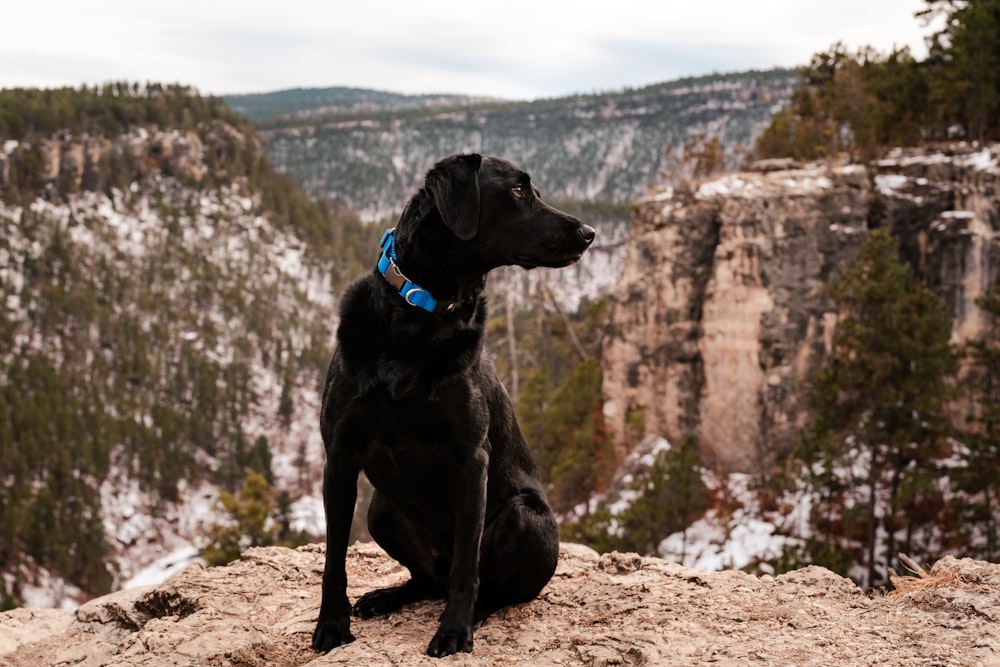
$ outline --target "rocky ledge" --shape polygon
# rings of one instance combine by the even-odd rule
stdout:
[[[0,665],[13,667],[206,665],[215,667],[357,665],[764,665],[995,665],[1000,663],[1000,565],[965,559],[944,558],[927,571],[895,578],[896,590],[866,595],[849,580],[814,566],[777,576],[758,577],[738,571],[703,573],[657,559],[616,553],[600,556],[586,547],[564,543],[556,576],[536,601],[500,611],[476,628],[474,652],[437,660],[423,654],[443,607],[440,601],[421,602],[384,618],[353,621],[354,643],[318,657],[308,646],[318,610],[323,547],[249,549],[239,560],[218,569],[193,566],[155,586],[119,592],[90,601],[75,611],[18,609],[0,614]],[[352,600],[372,588],[400,583],[407,573],[373,544],[358,544],[349,551],[348,572]]]

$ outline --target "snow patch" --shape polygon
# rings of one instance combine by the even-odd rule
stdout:
[[[896,174],[884,174],[876,176],[875,181],[877,189],[884,195],[890,196],[894,195],[907,184],[909,180],[907,176]]]
[[[964,210],[953,210],[951,211],[945,211],[940,213],[940,217],[946,219],[950,219],[967,220],[975,218],[975,212]]]
[[[36,568],[30,571],[26,566],[22,566],[16,575],[4,574],[5,586],[7,590],[17,590],[19,597],[25,608],[33,609],[53,608],[74,611],[85,597],[80,588],[66,582],[63,578],[53,575],[47,570],[43,568]]]
[[[295,531],[303,531],[310,535],[323,535],[326,531],[325,512],[322,498],[306,494],[291,504],[291,528]]]
[[[990,150],[985,148],[967,157],[965,163],[969,166],[975,169],[984,171],[996,168],[998,165],[997,157],[992,154]]]
[[[168,577],[195,563],[205,564],[204,560],[199,556],[199,550],[192,543],[179,548],[168,554],[158,559],[129,578],[123,581],[121,585],[122,590],[143,586],[160,584]]]
[[[672,534],[663,540],[657,549],[664,558],[698,570],[713,571],[728,569],[741,569],[750,565],[757,565],[766,570],[766,561],[778,558],[786,547],[800,544],[801,540],[788,534],[789,524],[800,528],[806,526],[811,504],[806,496],[793,499],[790,504],[795,509],[782,517],[762,512],[750,475],[735,473],[719,479],[714,474],[706,473],[704,479],[707,487],[728,498],[727,507],[736,506],[731,512],[724,513],[714,507],[684,531]],[[779,530],[779,521],[785,530]]]

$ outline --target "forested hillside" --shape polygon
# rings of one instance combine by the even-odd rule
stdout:
[[[323,456],[315,423],[321,382],[333,345],[336,296],[349,280],[367,271],[382,228],[363,223],[354,214],[311,201],[288,177],[274,174],[250,126],[220,101],[179,86],[112,84],[98,88],[0,91],[0,454],[0,571],[4,604],[59,605],[108,591],[151,561],[194,542],[225,550],[213,525],[227,521],[218,492],[233,492],[226,507],[236,516],[254,493],[277,528],[269,538],[281,540],[302,529],[323,532],[316,509]],[[580,266],[560,272],[501,272],[496,293],[521,296],[498,299],[490,325],[490,345],[513,392],[523,385],[530,405],[547,406],[553,393],[577,428],[598,429],[596,382],[602,292],[613,282],[623,244],[622,229],[602,229],[602,242]],[[539,453],[548,468],[562,462],[553,482],[581,474],[591,480],[595,466],[583,450],[572,462],[540,441]],[[573,203],[573,211],[589,220],[603,216],[601,203]]]
[[[217,99],[205,98],[186,88],[117,84],[97,88],[0,91],[0,410],[0,551],[1,593],[18,599],[55,576],[91,595],[105,591],[139,564],[123,553],[193,527],[177,525],[173,504],[190,502],[200,484],[236,490],[250,469],[263,473],[275,488],[302,496],[313,491],[322,457],[313,429],[303,428],[316,408],[318,384],[331,350],[335,291],[364,268],[378,233],[348,215],[333,216],[326,207],[311,202],[290,180],[273,174],[250,127]]]
[[[384,91],[343,87],[317,89],[300,88],[267,93],[236,95],[226,95],[225,100],[234,111],[251,120],[259,121],[284,117],[301,119],[332,114],[380,111],[399,111],[435,107],[453,107],[490,101],[483,98],[458,95],[435,94],[421,95],[408,95]]]
[[[523,102],[472,102],[426,108],[426,99],[416,98],[404,109],[394,96],[376,111],[363,108],[381,99],[373,93],[366,97],[349,97],[344,90],[342,105],[327,112],[325,97],[337,91],[315,91],[316,105],[300,104],[294,116],[256,120],[270,161],[281,170],[298,176],[307,192],[316,198],[356,210],[368,218],[379,218],[399,211],[428,168],[443,155],[459,152],[496,154],[519,163],[529,170],[548,200],[605,201],[618,207],[617,220],[624,221],[626,204],[643,193],[675,166],[665,148],[671,144],[674,156],[696,135],[717,138],[731,168],[752,150],[753,142],[776,111],[784,105],[799,79],[795,71],[775,69],[683,79],[634,89]],[[266,109],[238,97],[229,99],[259,113]]]

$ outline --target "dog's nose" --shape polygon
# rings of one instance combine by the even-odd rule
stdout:
[[[588,246],[592,241],[593,241],[596,235],[596,230],[588,225],[581,225],[578,230],[578,232]]]

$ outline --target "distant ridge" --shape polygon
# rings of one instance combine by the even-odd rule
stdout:
[[[694,135],[718,138],[730,168],[736,168],[773,115],[787,102],[800,80],[795,69],[774,69],[692,77],[636,88],[525,101],[487,100],[465,96],[409,95],[345,88],[280,91],[266,95],[226,97],[231,106],[252,118],[273,166],[296,177],[311,196],[357,211],[366,219],[378,219],[396,213],[435,161],[450,153],[477,152],[502,156],[526,167],[549,199],[611,203],[623,209],[671,170],[664,148],[669,144],[678,149]]]
[[[346,87],[329,87],[325,88],[296,88],[256,94],[227,95],[223,97],[232,109],[252,120],[261,120],[273,118],[307,118],[320,115],[380,111],[399,111],[413,109],[468,105],[482,102],[499,101],[498,99],[454,94],[426,94],[412,95],[369,89]]]

